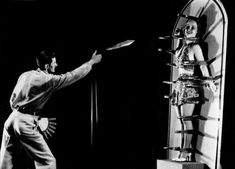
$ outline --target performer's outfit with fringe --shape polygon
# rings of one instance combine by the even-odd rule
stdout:
[[[202,103],[204,100],[203,91],[203,87],[199,78],[198,80],[195,75],[195,71],[198,67],[196,65],[190,64],[188,64],[194,61],[189,60],[189,56],[188,55],[191,45],[195,45],[193,44],[189,44],[189,45],[182,47],[179,52],[175,59],[175,63],[177,67],[178,68],[182,68],[188,71],[189,72],[193,72],[193,74],[190,73],[186,73],[180,74],[175,83],[173,91],[171,95],[171,104],[174,105],[179,106],[185,104],[195,104]]]

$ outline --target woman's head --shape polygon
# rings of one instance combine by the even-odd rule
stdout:
[[[198,22],[194,20],[190,19],[188,20],[187,20],[184,26],[183,30],[184,36],[188,38],[197,37],[199,33],[200,28],[199,28],[200,26]]]

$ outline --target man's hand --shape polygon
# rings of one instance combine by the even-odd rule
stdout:
[[[96,55],[97,51],[96,49],[92,56],[91,60],[92,64],[95,64],[100,62],[102,58],[102,55],[101,54],[97,54]]]

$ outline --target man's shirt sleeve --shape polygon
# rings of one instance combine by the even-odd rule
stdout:
[[[87,63],[85,63],[79,67],[75,69],[72,71],[68,72],[64,74],[58,75],[52,75],[51,80],[52,85],[55,90],[58,90],[62,88],[70,85],[87,75],[91,70],[92,66],[88,61]]]

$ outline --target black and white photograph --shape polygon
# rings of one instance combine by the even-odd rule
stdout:
[[[233,106],[235,102],[234,97],[233,64],[235,60],[232,55],[233,27],[233,16],[232,1],[224,0],[186,0],[146,1],[93,1],[37,0],[5,0],[0,3],[0,16],[1,22],[0,37],[0,65],[1,77],[0,87],[2,91],[0,98],[0,169],[91,169],[95,168],[114,169],[229,169],[233,166],[234,136],[235,132]]]

